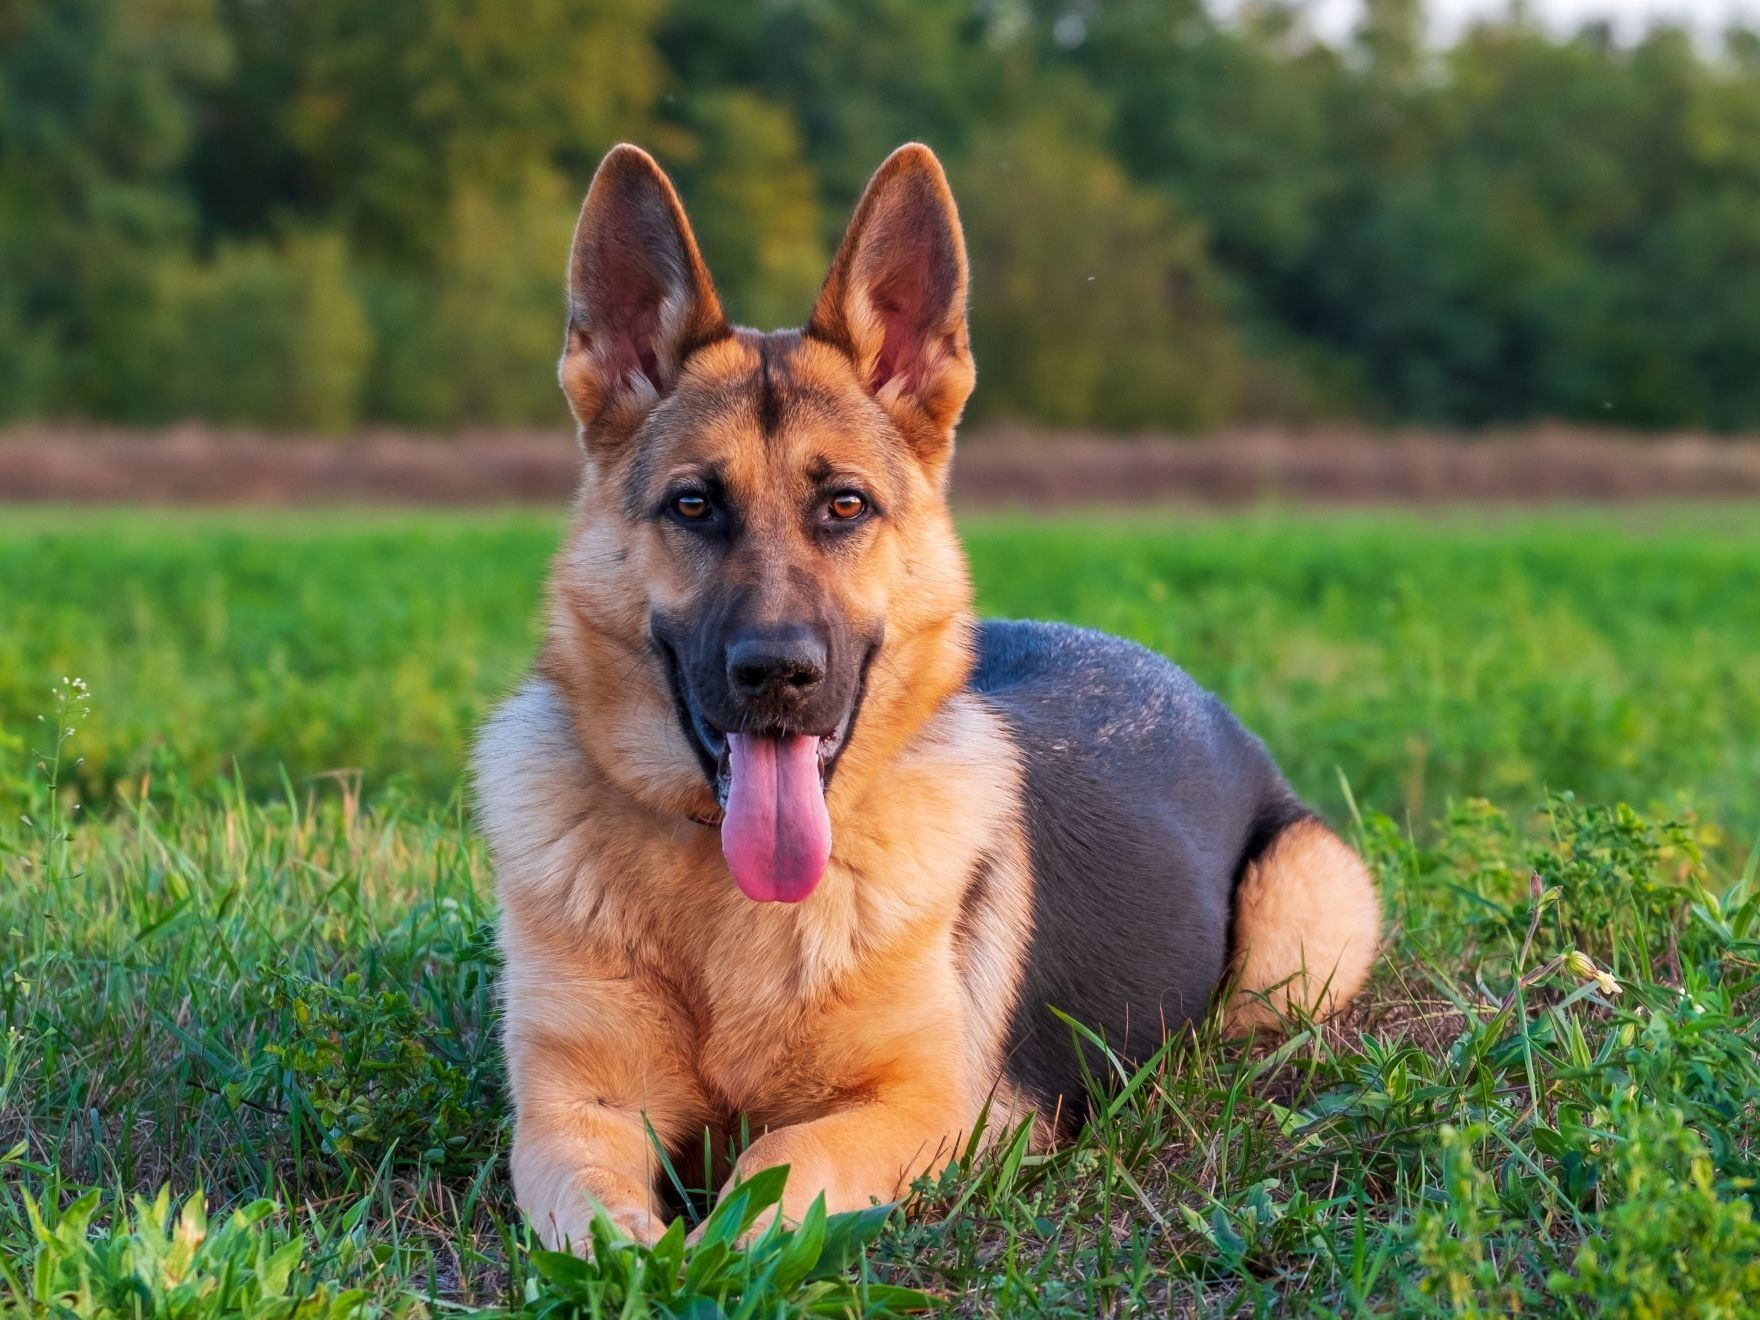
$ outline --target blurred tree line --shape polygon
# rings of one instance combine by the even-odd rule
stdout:
[[[1760,426],[1760,35],[1734,30],[1713,51],[1666,27],[1622,47],[1602,27],[1553,36],[1516,17],[1480,25],[1443,52],[1423,44],[1421,0],[1371,0],[1354,39],[1332,47],[1306,33],[1298,6],[1258,2],[1226,22],[1187,0],[392,0],[5,0],[0,5],[0,419],[64,417],[148,424],[180,418],[335,431],[366,421],[414,425],[557,423],[562,268],[576,207],[598,156],[618,138],[646,143],[676,175],[734,317],[761,326],[799,322],[865,176],[900,140],[927,139],[948,161],[969,231],[980,380],[973,413],[1066,425],[1194,430],[1229,420],[1349,416],[1470,426],[1526,418],[1723,429]]]

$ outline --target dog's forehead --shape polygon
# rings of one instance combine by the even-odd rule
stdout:
[[[686,364],[677,388],[657,412],[630,469],[630,485],[647,493],[676,469],[713,467],[729,488],[755,497],[791,486],[802,477],[817,481],[828,471],[863,477],[896,488],[905,481],[903,447],[885,415],[859,385],[841,353],[793,332],[743,332],[698,351]]]

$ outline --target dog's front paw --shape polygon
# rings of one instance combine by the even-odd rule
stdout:
[[[772,1206],[765,1209],[745,1231],[733,1239],[733,1245],[741,1250],[750,1249],[775,1222],[780,1212],[780,1207]],[[687,1243],[694,1246],[701,1240],[708,1225],[705,1220],[690,1231],[686,1239]],[[797,1226],[795,1222],[785,1220],[785,1226],[792,1229]]]
[[[580,1256],[589,1255],[592,1245],[591,1226],[595,1216],[595,1205],[583,1196],[577,1206],[558,1207],[542,1215],[533,1215],[533,1223],[544,1246],[551,1250],[568,1250]],[[620,1234],[635,1242],[650,1246],[663,1235],[666,1225],[645,1206],[605,1206],[602,1212]]]

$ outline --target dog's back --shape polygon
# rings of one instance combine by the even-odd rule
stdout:
[[[1053,1007],[1096,1031],[1125,1058],[1143,1058],[1171,1032],[1203,1016],[1233,956],[1247,974],[1231,1015],[1240,1024],[1266,1019],[1295,999],[1308,1009],[1347,999],[1360,985],[1376,948],[1380,914],[1366,869],[1300,804],[1261,743],[1221,703],[1173,664],[1138,645],[1096,632],[1058,624],[990,621],[980,625],[974,687],[1005,716],[1024,763],[1026,825],[1031,855],[1033,928],[1009,1041],[1008,1074],[1015,1087],[1046,1109],[1070,1109],[1084,1082],[1069,1028],[1050,1011]],[[1276,867],[1274,856],[1293,836],[1309,839],[1301,877]],[[1292,888],[1315,891],[1312,902],[1290,903]],[[1315,904],[1324,905],[1336,919],[1316,922]],[[1230,930],[1238,905],[1246,920]],[[1250,963],[1256,949],[1272,955]]]

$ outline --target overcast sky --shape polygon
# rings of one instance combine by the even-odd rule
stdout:
[[[1760,0],[1528,0],[1530,11],[1549,25],[1567,33],[1586,20],[1610,18],[1622,38],[1638,34],[1654,19],[1677,20],[1704,35],[1714,35],[1733,20],[1760,21]],[[1500,14],[1508,9],[1508,0],[1425,0],[1439,40],[1447,41],[1475,17]],[[1361,0],[1307,0],[1312,24],[1319,34],[1334,41],[1348,34],[1361,12]],[[1220,8],[1235,8],[1240,0],[1220,0]]]

